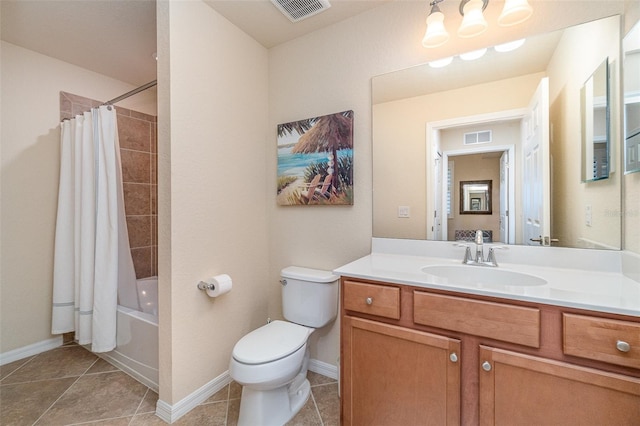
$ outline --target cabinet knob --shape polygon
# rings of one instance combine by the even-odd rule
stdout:
[[[621,352],[629,352],[631,348],[631,345],[628,343],[624,341],[618,340],[616,343],[616,348]]]
[[[487,361],[486,361],[482,363],[482,369],[485,371],[491,371],[492,367],[490,363]]]
[[[373,302],[373,298],[369,297],[367,297],[366,300],[365,299],[367,305],[372,305]]]
[[[456,363],[458,361],[458,357],[456,353],[454,352],[453,351],[450,355],[450,358],[451,362]]]

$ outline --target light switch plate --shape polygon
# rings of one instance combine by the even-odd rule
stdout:
[[[410,207],[408,206],[398,206],[398,218],[409,218],[410,216]]]

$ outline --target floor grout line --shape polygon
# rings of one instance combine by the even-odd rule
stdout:
[[[117,417],[107,418],[103,419],[89,420],[85,422],[74,423],[70,423],[64,425],[66,426],[73,426],[90,424],[94,424],[97,422],[101,422],[120,419],[128,418],[130,416],[119,416]],[[131,419],[129,423],[130,424],[133,419],[136,416],[131,416]]]
[[[3,385],[3,383],[7,378],[11,376],[18,371],[28,364],[38,356],[39,354],[35,355],[34,355],[27,359],[26,358],[24,363],[23,363],[6,376],[0,380],[0,385]]]
[[[147,386],[147,388],[139,403],[134,412],[134,416],[137,415],[140,408],[144,402],[148,394],[150,389]]]
[[[36,425],[41,418],[62,398],[80,379],[83,376],[78,376],[76,380],[60,394],[56,400],[39,416],[33,424],[34,425]]]
[[[231,383],[230,383],[228,384],[227,385],[227,405],[225,415],[225,420],[224,424],[227,425],[229,421],[230,400],[231,392]]]
[[[322,418],[322,416],[319,410],[316,402],[315,397],[312,391],[311,392],[311,396],[314,406],[315,410],[317,415],[320,420],[321,426],[324,426],[324,422]]]

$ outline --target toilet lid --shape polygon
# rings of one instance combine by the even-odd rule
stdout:
[[[273,361],[287,356],[296,351],[305,344],[309,335],[314,330],[307,327],[283,321],[272,321],[272,322],[253,331],[246,335],[237,342],[233,350],[233,357],[238,361],[247,364],[260,364]]]

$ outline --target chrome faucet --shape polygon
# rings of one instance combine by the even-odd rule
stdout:
[[[475,239],[476,249],[475,262],[479,264],[484,263],[483,242],[483,235],[482,230],[477,230],[476,232]]]
[[[480,266],[484,266],[497,267],[498,265],[495,258],[494,248],[507,248],[505,247],[491,247],[488,254],[486,261],[484,257],[483,246],[484,239],[482,230],[476,230],[475,241],[476,249],[475,258],[472,257],[471,249],[467,244],[463,245],[466,247],[465,254],[463,261],[463,264]]]

